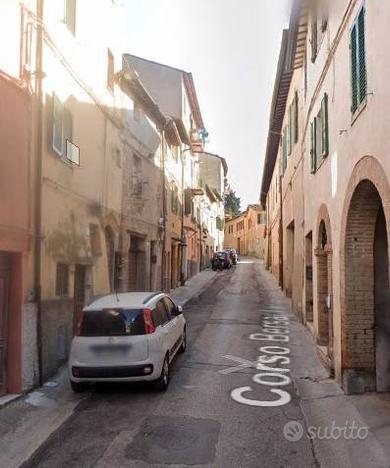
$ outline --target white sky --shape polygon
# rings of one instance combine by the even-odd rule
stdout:
[[[283,28],[287,27],[288,21],[290,0],[124,0],[126,7],[126,29],[128,33],[127,52],[183,69],[193,73],[205,125],[210,134],[207,150],[226,157],[229,167],[228,181],[241,199],[243,210],[248,203],[258,203],[261,175],[267,135],[269,114],[278,56]]]

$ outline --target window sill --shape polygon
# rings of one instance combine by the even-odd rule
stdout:
[[[365,109],[367,106],[367,98],[365,98],[360,104],[356,111],[351,115],[351,126],[353,126],[356,121]]]
[[[64,165],[72,169],[75,167],[80,167],[67,160],[67,158],[59,154],[56,150],[52,149],[51,153],[55,158],[56,159]]]

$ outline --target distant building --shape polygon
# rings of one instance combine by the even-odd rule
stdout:
[[[224,248],[233,248],[237,250],[238,254],[246,256],[252,256],[264,259],[265,251],[265,240],[266,218],[266,214],[260,205],[253,204],[248,206],[244,212],[237,216],[225,219],[225,229]]]

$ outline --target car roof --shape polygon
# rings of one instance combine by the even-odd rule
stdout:
[[[84,308],[85,311],[92,310],[99,310],[105,308],[124,308],[128,307],[133,308],[144,308],[148,305],[154,305],[155,302],[162,297],[166,296],[166,294],[159,292],[129,292],[127,293],[120,293],[116,294],[114,293],[100,297]]]

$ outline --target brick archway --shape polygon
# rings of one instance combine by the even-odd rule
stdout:
[[[316,328],[318,344],[327,348],[326,354],[330,361],[328,366],[332,368],[333,344],[333,330],[332,269],[332,235],[330,218],[328,210],[325,204],[321,204],[317,220],[315,253],[317,264],[317,287],[316,292],[317,314],[317,326]]]
[[[354,169],[348,187],[343,209],[341,236],[341,314],[342,382],[345,389],[348,393],[358,393],[377,390],[377,376],[376,335],[376,327],[377,309],[375,288],[376,274],[376,249],[378,226],[378,220],[383,212],[384,231],[390,224],[390,187],[383,168],[373,157],[367,156],[360,160]],[[390,233],[387,228],[386,248],[381,256],[387,270],[387,284],[382,289],[388,290],[389,258],[388,248]]]

